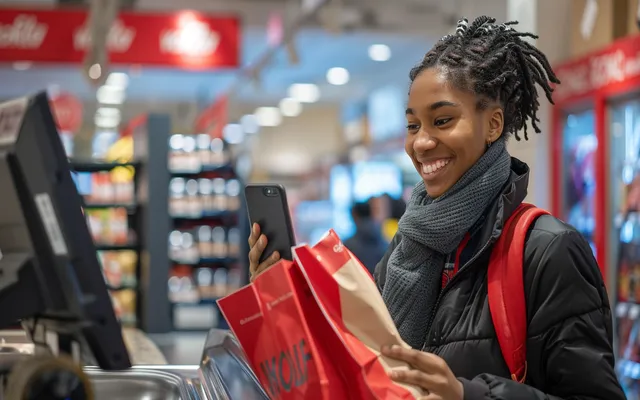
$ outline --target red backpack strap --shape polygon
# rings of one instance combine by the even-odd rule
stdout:
[[[527,311],[524,290],[523,265],[526,235],[535,219],[549,213],[530,204],[522,203],[513,213],[505,223],[501,234],[492,251],[488,271],[488,301],[493,323],[502,354],[511,374],[513,380],[523,383],[527,375],[526,352],[527,326]]]

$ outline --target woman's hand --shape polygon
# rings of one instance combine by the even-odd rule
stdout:
[[[420,398],[420,400],[463,400],[464,394],[462,383],[457,379],[445,361],[441,358],[433,354],[411,349],[406,349],[400,346],[395,345],[393,346],[386,346],[381,349],[383,355],[398,360],[408,363],[413,369],[392,371],[390,374],[391,379],[399,383],[407,384],[417,386],[422,388],[428,392],[426,396]]]
[[[253,224],[251,233],[248,241],[250,249],[249,253],[250,269],[250,278],[252,282],[256,276],[274,264],[281,258],[277,251],[273,253],[265,260],[261,263],[259,263],[260,258],[265,249],[267,244],[267,240],[266,236],[260,233],[260,226],[257,224]]]

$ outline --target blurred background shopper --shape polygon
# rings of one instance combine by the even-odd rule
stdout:
[[[512,380],[500,350],[488,306],[486,272],[492,245],[500,235],[503,224],[527,195],[529,167],[507,153],[506,141],[511,137],[528,139],[527,124],[539,133],[537,112],[540,104],[537,87],[552,101],[552,83],[560,84],[544,54],[524,40],[535,35],[516,31],[513,23],[497,24],[493,18],[481,17],[471,22],[460,20],[454,34],[443,37],[410,72],[411,85],[406,113],[407,122],[406,151],[423,180],[414,189],[396,235],[375,273],[376,282],[402,337],[413,349],[382,349],[389,356],[409,362],[415,369],[392,376],[395,380],[420,386],[429,392],[429,399],[625,399],[614,372],[611,310],[601,274],[588,242],[571,226],[551,216],[540,216],[531,227],[524,251],[524,286],[528,312],[527,371],[523,384]],[[250,238],[250,271],[254,276],[273,264],[277,258],[256,264],[267,242],[255,225]]]
[[[373,274],[376,266],[383,256],[389,244],[383,238],[380,226],[372,218],[370,202],[363,202],[357,203],[352,207],[351,213],[355,224],[355,234],[344,242],[345,246],[366,266],[369,271]]]

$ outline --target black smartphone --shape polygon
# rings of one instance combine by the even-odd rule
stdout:
[[[274,251],[278,251],[281,258],[288,260],[292,260],[292,253],[291,249],[295,244],[295,239],[285,189],[282,185],[274,184],[250,184],[245,187],[245,195],[251,227],[256,223],[260,225],[261,233],[267,237],[268,243],[260,259],[260,263],[270,256]]]

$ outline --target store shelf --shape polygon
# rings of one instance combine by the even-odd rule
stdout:
[[[171,304],[175,306],[179,306],[182,305],[187,306],[208,305],[213,305],[218,306],[217,301],[221,298],[219,297],[215,297],[213,298],[203,298],[193,302],[184,301],[180,302],[172,302]]]
[[[201,258],[194,260],[172,259],[172,262],[184,265],[188,265],[199,266],[209,264],[222,264],[227,265],[232,264],[238,262],[238,258],[234,257],[223,257],[217,258]]]
[[[134,284],[130,285],[124,285],[114,286],[107,283],[107,289],[110,291],[132,290],[136,290],[138,289],[137,285]]]
[[[218,211],[216,212],[203,213],[198,215],[183,215],[173,214],[169,216],[175,220],[197,220],[216,219],[220,219],[234,217],[239,213],[236,211]]]
[[[115,168],[120,167],[132,167],[136,169],[140,167],[140,162],[127,162],[123,163],[117,162],[104,162],[85,160],[70,160],[69,162],[70,168],[76,172],[94,172],[109,171]]]
[[[172,169],[169,171],[171,175],[176,176],[188,176],[197,175],[208,172],[229,173],[233,173],[233,167],[228,164],[223,165],[210,165],[202,166],[198,168],[190,169]]]
[[[122,244],[113,244],[99,243],[95,243],[95,247],[97,251],[124,251],[129,250],[134,251],[138,251],[140,247],[139,244],[134,243]]]
[[[135,212],[139,205],[134,203],[128,203],[130,204],[124,203],[84,203],[83,208],[86,209],[96,209],[119,208],[126,208],[130,212]]]

